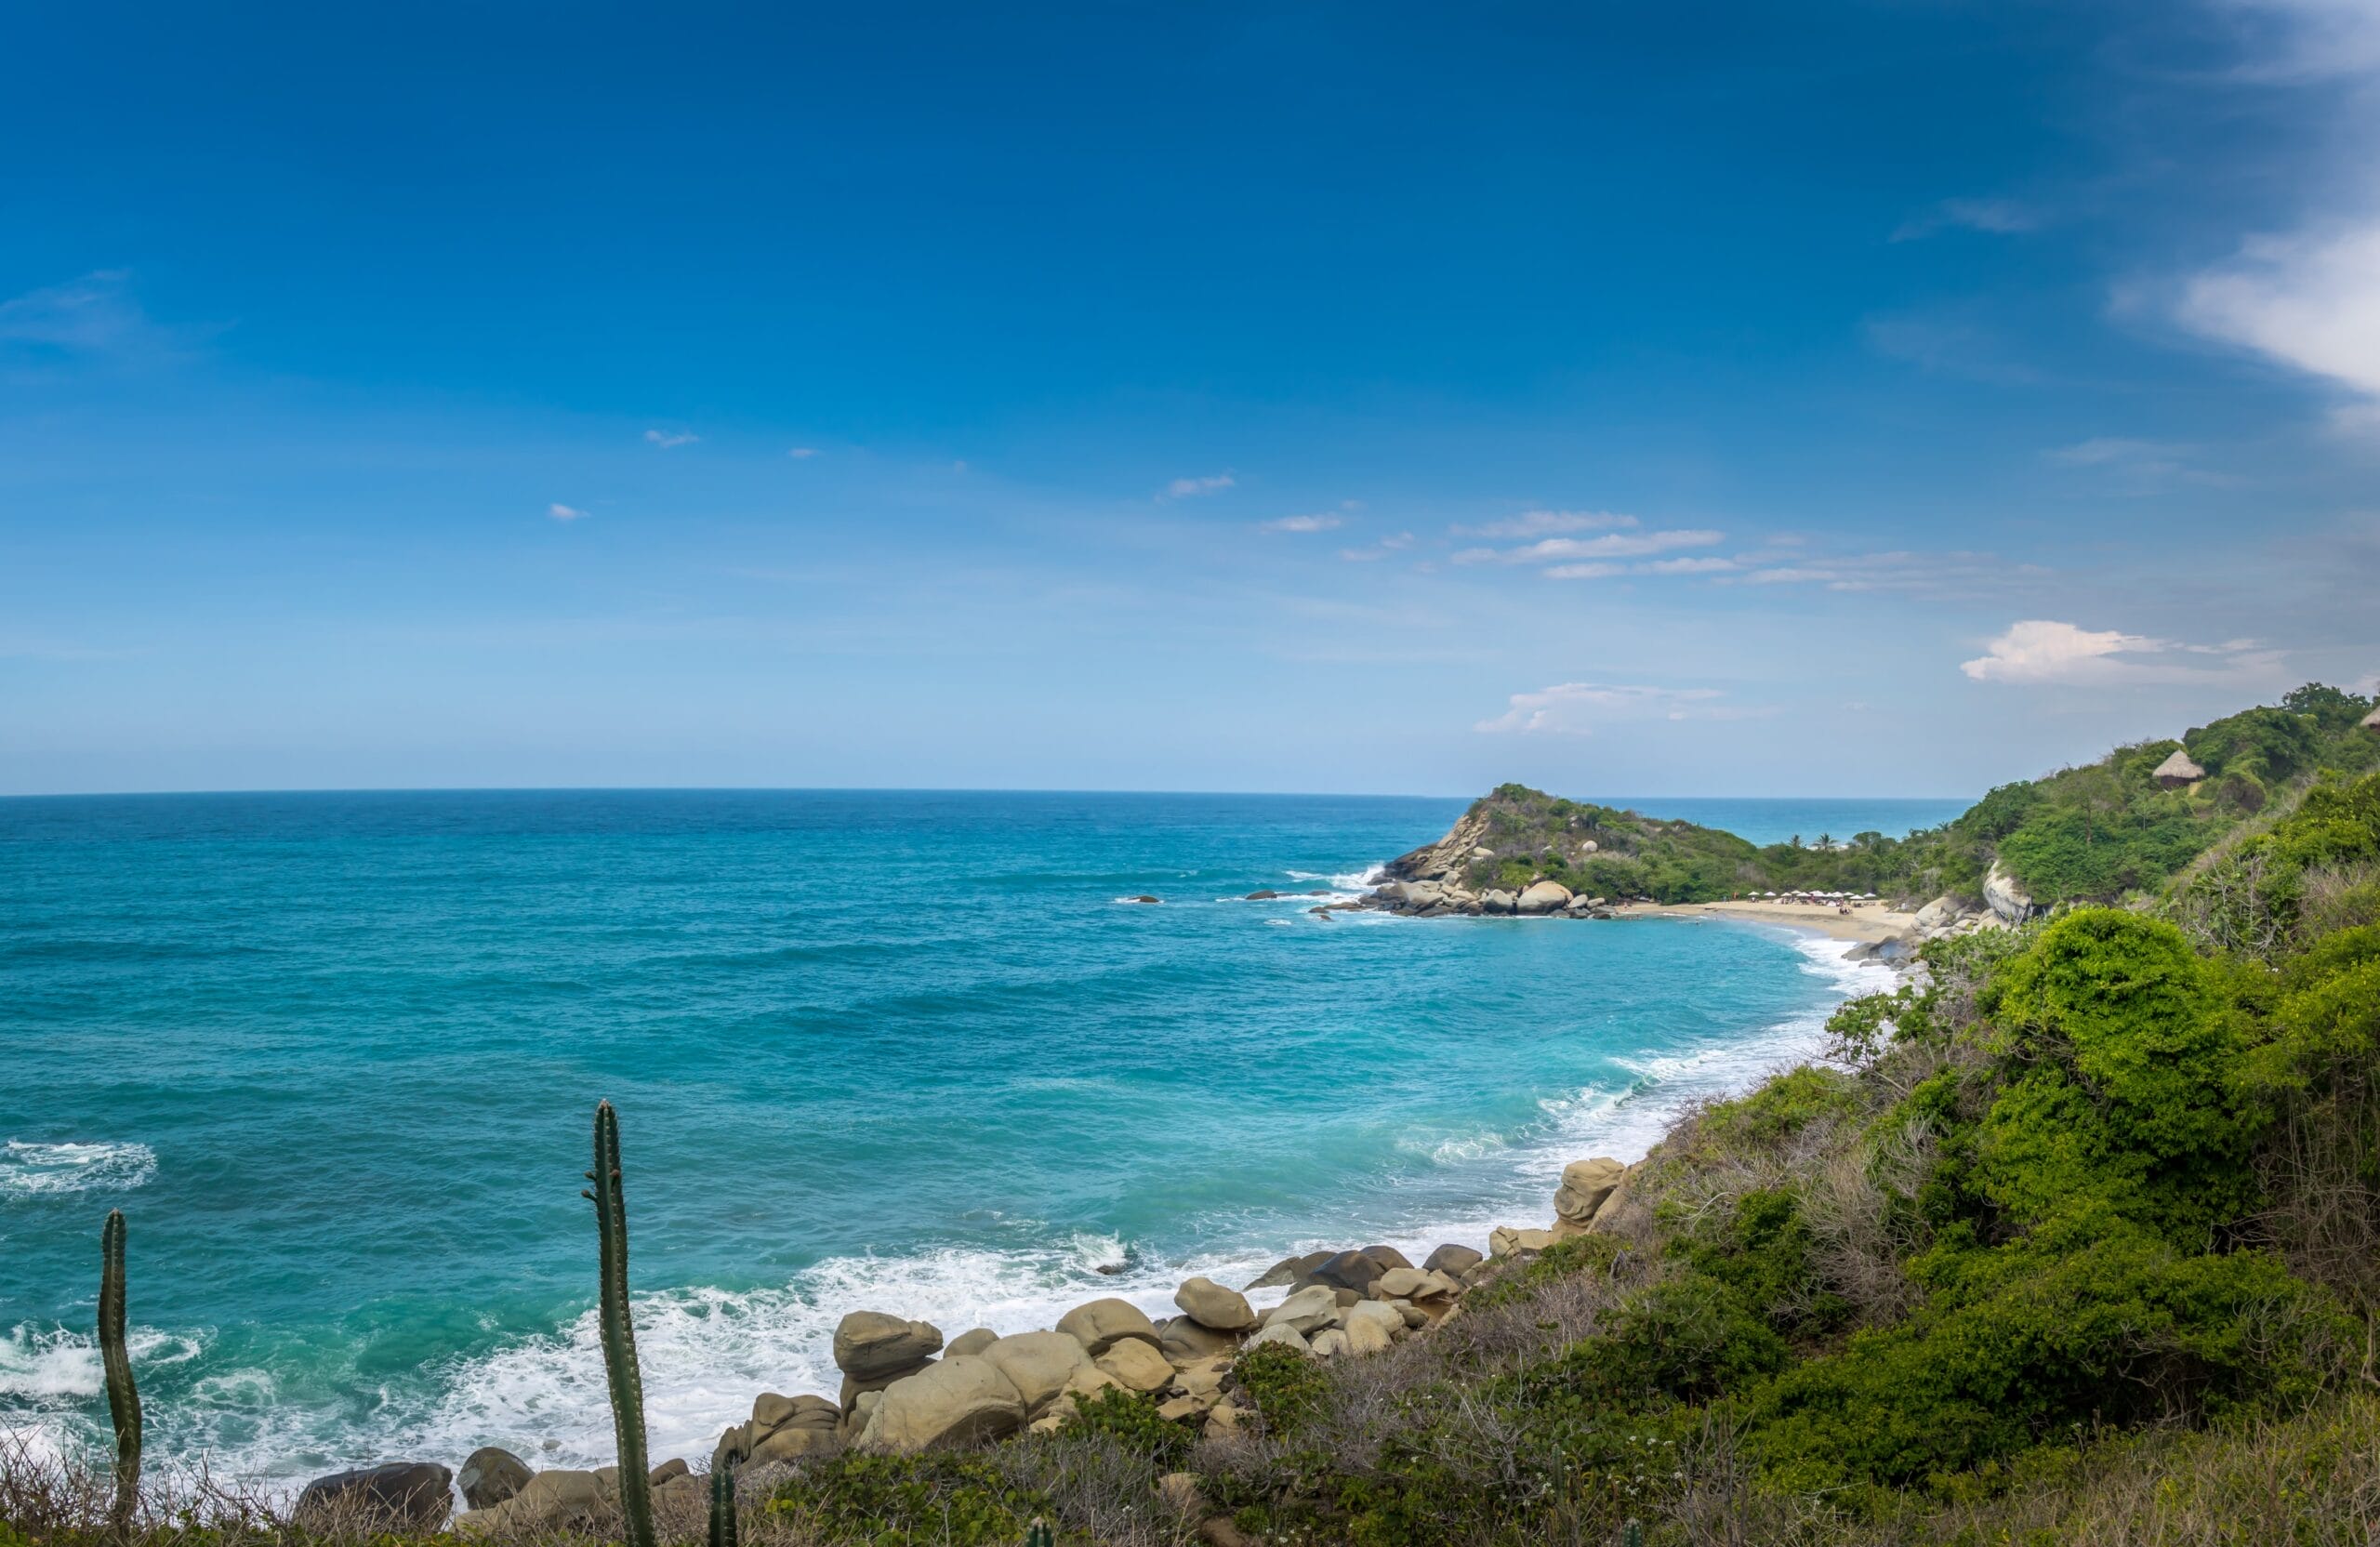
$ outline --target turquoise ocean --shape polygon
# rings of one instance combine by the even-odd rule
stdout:
[[[1157,1309],[1190,1272],[1239,1282],[1292,1250],[1389,1241],[1410,1250],[1546,1219],[1559,1166],[1585,1155],[1639,1156],[1678,1110],[1814,1051],[1832,1004],[1887,980],[1829,943],[1767,927],[1712,921],[1316,919],[1316,896],[1237,901],[1256,888],[1345,894],[1378,863],[1439,836],[1465,803],[1439,799],[805,791],[327,794],[0,800],[0,1434],[38,1449],[80,1453],[105,1429],[93,1319],[101,1220],[115,1207],[130,1221],[130,1307],[152,1453],[281,1486],[341,1465],[506,1445],[544,1464],[608,1461],[611,1438],[592,1326],[596,1239],[581,1188],[594,1102],[620,1109],[641,1345],[654,1453],[700,1457],[760,1390],[832,1392],[831,1328],[859,1307],[1015,1331],[1108,1292]],[[1770,840],[1929,826],[1964,800],[1628,800],[1613,801]]]

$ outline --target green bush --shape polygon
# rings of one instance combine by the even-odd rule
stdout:
[[[1035,1516],[1052,1513],[1050,1499],[1019,1488],[982,1455],[945,1452],[893,1456],[847,1451],[799,1470],[775,1488],[766,1512],[787,1522],[806,1522],[837,1541],[892,1547],[1013,1547]]]
[[[1321,1408],[1328,1395],[1329,1376],[1318,1360],[1284,1344],[1274,1343],[1249,1349],[1238,1356],[1232,1368],[1235,1379],[1252,1402],[1267,1431],[1276,1435],[1291,1435]]]
[[[1160,1472],[1179,1470],[1196,1443],[1193,1430],[1160,1415],[1156,1399],[1144,1394],[1114,1387],[1076,1400],[1075,1411],[1064,1421],[1063,1431],[1073,1435],[1104,1435],[1128,1452],[1150,1458]]]

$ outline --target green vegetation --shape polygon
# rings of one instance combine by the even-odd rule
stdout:
[[[1455,1321],[1368,1368],[1327,1368],[1267,1348],[1241,1362],[1274,1445],[1265,1455],[1202,1453],[1207,1487],[1250,1533],[1345,1542],[1615,1540],[1633,1515],[1655,1542],[2366,1541],[2380,1526],[2380,1497],[2337,1480],[2340,1467],[2373,1479],[2379,1421],[2365,1385],[2380,1319],[2380,773],[2330,781],[2175,884],[2154,910],[2081,906],[2029,925],[1928,945],[1922,974],[1836,1014],[1837,1063],[1792,1070],[1680,1126],[1656,1152],[1613,1230],[1563,1243],[1473,1294]],[[2281,921],[2264,953],[2236,950],[2207,926],[2204,893]]]
[[[1493,857],[1473,861],[1464,879],[1473,887],[1522,888],[1537,879],[1554,879],[1581,895],[1704,902],[1752,891],[1865,891],[1918,902],[1946,892],[1976,900],[1995,858],[2039,904],[2115,900],[2156,892],[2214,847],[2265,813],[2286,809],[2324,772],[2351,774],[2380,764],[2380,738],[2357,728],[2374,700],[2312,683],[2286,694],[2278,706],[2251,708],[2169,739],[2118,748],[2097,761],[1995,788],[1951,823],[1897,840],[1874,832],[1758,847],[1724,831],[1554,797],[1515,784],[1500,787],[1472,808],[1485,819]],[[2165,789],[2151,772],[2178,747],[2205,768],[2207,777],[2188,787]]]

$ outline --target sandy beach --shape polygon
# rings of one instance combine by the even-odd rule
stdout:
[[[1855,942],[1875,942],[1901,933],[1913,927],[1915,915],[1877,904],[1857,906],[1846,916],[1830,905],[1755,901],[1726,901],[1701,904],[1652,905],[1614,910],[1621,916],[1694,918],[1712,916],[1777,924],[1811,931],[1832,938]]]

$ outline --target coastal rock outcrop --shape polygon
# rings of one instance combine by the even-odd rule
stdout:
[[[990,1359],[981,1355],[945,1358],[884,1388],[858,1444],[861,1448],[906,1454],[933,1448],[971,1445],[1000,1438],[1025,1426],[1026,1409],[1020,1392]]]
[[[1515,900],[1514,911],[1523,915],[1542,915],[1557,912],[1567,908],[1574,896],[1567,887],[1550,879],[1542,879],[1528,885]]]
[[[1251,1329],[1258,1322],[1254,1312],[1243,1295],[1203,1276],[1195,1276],[1181,1284],[1173,1297],[1175,1304],[1197,1324],[1212,1330],[1226,1333]]]
[[[1557,1235],[1582,1234],[1594,1219],[1597,1212],[1617,1189],[1627,1172],[1621,1162],[1606,1157],[1572,1162],[1564,1170],[1554,1198]]]
[[[1994,915],[2006,923],[2019,925],[2042,909],[2016,879],[2004,870],[2000,860],[1995,857],[1988,870],[1983,882],[1984,901]]]
[[[1158,1331],[1144,1313],[1129,1302],[1112,1297],[1088,1302],[1064,1315],[1056,1329],[1076,1338],[1094,1359],[1121,1339],[1137,1339],[1154,1347],[1160,1342]]]
[[[918,1368],[943,1348],[943,1333],[930,1324],[876,1312],[861,1311],[849,1314],[839,1322],[831,1348],[835,1365],[854,1382],[868,1382],[898,1377]]]
[[[1016,1390],[1028,1415],[1038,1417],[1080,1372],[1091,1367],[1091,1358],[1078,1340],[1066,1332],[1038,1331],[1012,1335],[999,1340],[981,1355],[1003,1375]]]
[[[456,1485],[469,1510],[488,1509],[515,1496],[534,1474],[528,1464],[518,1456],[501,1448],[490,1446],[473,1451],[456,1475]]]
[[[449,1517],[454,1474],[443,1464],[428,1462],[394,1462],[327,1475],[312,1482],[298,1495],[292,1517],[323,1531],[342,1530],[366,1536],[387,1532],[433,1532],[442,1527]]]

